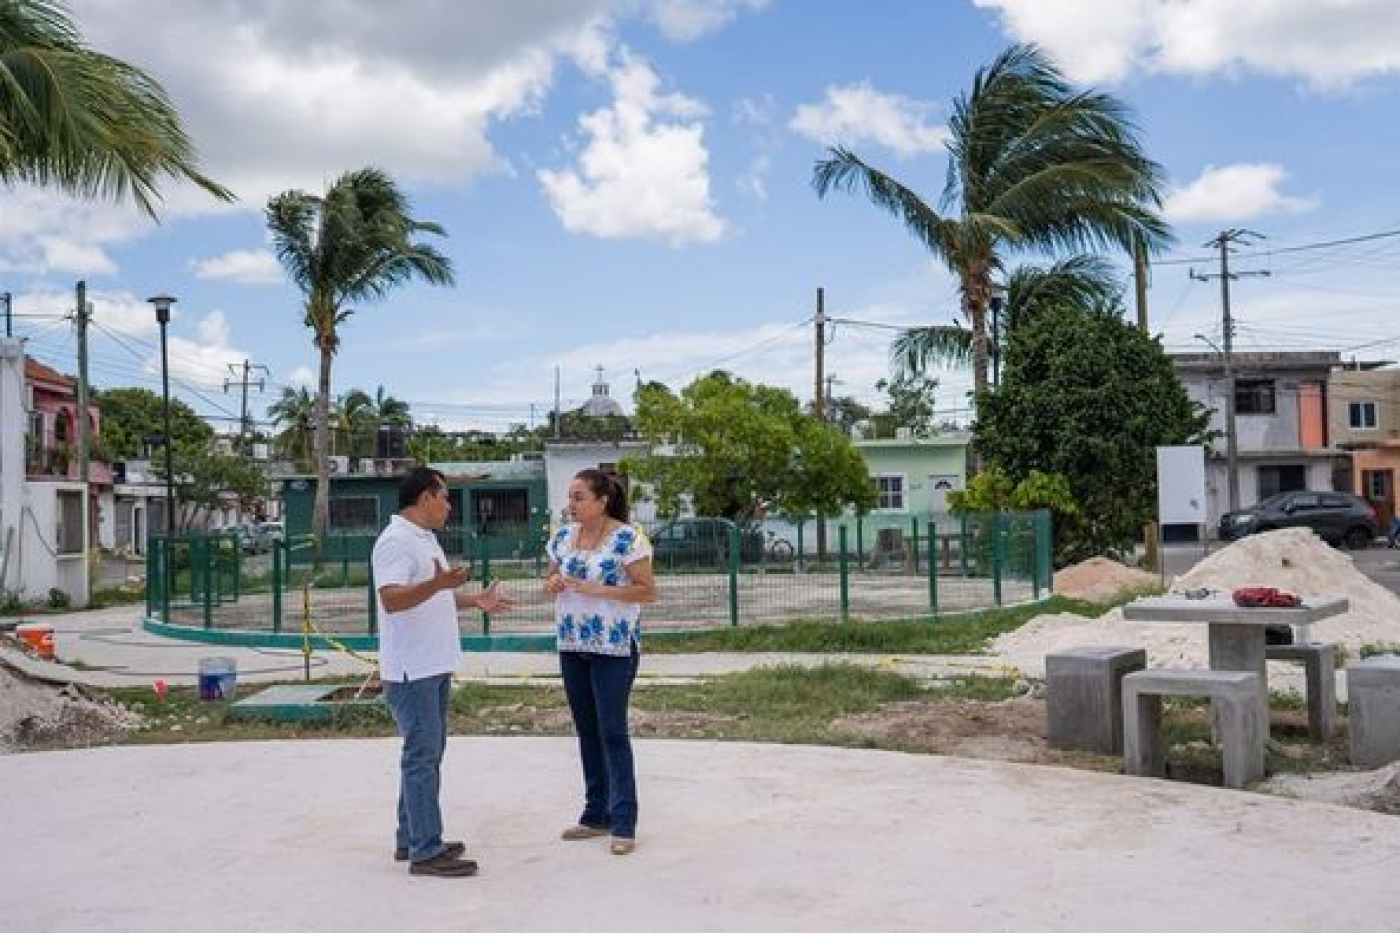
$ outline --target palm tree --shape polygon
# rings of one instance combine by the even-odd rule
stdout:
[[[310,464],[311,440],[315,416],[316,400],[306,387],[295,387],[285,386],[279,399],[268,407],[268,415],[280,429],[275,439],[279,451],[298,464]]]
[[[814,166],[813,185],[821,197],[835,188],[849,191],[861,186],[873,204],[894,214],[959,278],[961,316],[969,325],[975,390],[980,393],[987,385],[988,339],[987,314],[994,292],[994,277],[1003,270],[1008,253],[1019,251],[1080,251],[1112,245],[1128,250],[1137,242],[1149,250],[1159,250],[1169,242],[1168,228],[1157,212],[1161,202],[1162,171],[1141,149],[1125,106],[1106,93],[1074,91],[1050,60],[1035,45],[1013,45],[975,75],[971,90],[955,99],[950,121],[949,162],[944,190],[936,209],[925,202],[913,190],[839,146]]]
[[[1039,311],[1064,305],[1086,308],[1115,304],[1121,296],[1122,285],[1110,264],[1101,257],[1079,255],[1057,261],[1048,267],[1026,265],[1015,267],[1003,285],[995,285],[990,305],[989,349],[995,362],[1005,338]],[[968,365],[972,358],[972,331],[957,321],[951,324],[912,328],[901,333],[891,344],[891,360],[897,375],[910,375],[924,372],[931,364]]]
[[[390,177],[378,169],[366,168],[346,173],[333,182],[322,197],[295,189],[271,197],[265,214],[281,264],[305,297],[304,322],[311,330],[320,358],[313,458],[318,481],[313,511],[313,531],[320,537],[328,521],[328,469],[326,444],[328,435],[332,361],[340,343],[339,327],[354,311],[350,304],[380,300],[395,288],[417,278],[440,286],[454,283],[451,261],[431,246],[414,239],[417,234],[446,235],[441,225],[413,219],[407,199]]]
[[[191,181],[220,200],[232,200],[234,195],[197,171],[195,149],[165,91],[153,78],[131,65],[88,48],[65,10],[51,0],[11,0],[0,4],[0,184],[27,182],[56,188],[82,198],[121,201],[129,197],[147,214],[155,217],[155,204],[160,198],[156,183],[163,177]]]

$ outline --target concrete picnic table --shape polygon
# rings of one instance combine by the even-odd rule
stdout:
[[[1310,626],[1313,622],[1346,612],[1349,607],[1348,599],[1337,597],[1306,597],[1301,605],[1292,608],[1270,607],[1239,607],[1226,595],[1212,595],[1203,599],[1189,599],[1182,595],[1141,598],[1122,607],[1124,620],[1134,621],[1180,623],[1202,623],[1208,625],[1209,667],[1214,670],[1256,672],[1260,677],[1261,722],[1268,723],[1268,694],[1266,664],[1266,628],[1273,625]]]

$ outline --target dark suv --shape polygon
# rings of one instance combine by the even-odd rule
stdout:
[[[721,569],[727,566],[731,524],[728,520],[717,518],[680,518],[658,526],[649,533],[657,566],[661,568],[680,567],[707,567]],[[740,555],[744,563],[758,562],[762,557],[764,538],[758,528],[740,529]]]
[[[1276,494],[1248,509],[1226,513],[1221,519],[1219,528],[1221,540],[1232,540],[1257,532],[1289,527],[1308,527],[1333,546],[1342,544],[1357,549],[1367,547],[1379,535],[1378,518],[1375,509],[1361,497],[1350,493],[1305,491],[1293,491]]]

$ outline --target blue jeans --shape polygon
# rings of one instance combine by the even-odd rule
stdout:
[[[396,846],[407,849],[410,861],[418,862],[433,858],[445,849],[439,797],[441,764],[446,746],[447,715],[451,689],[451,675],[444,674],[416,680],[384,683],[385,697],[403,739],[400,788],[397,809]]]
[[[622,657],[576,652],[560,652],[561,673],[577,734],[585,786],[585,806],[579,822],[585,825],[608,828],[614,836],[634,838],[638,810],[634,764],[627,722],[628,700],[639,665],[639,656],[635,645],[630,656]]]

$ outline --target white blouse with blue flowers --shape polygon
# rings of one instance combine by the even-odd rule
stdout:
[[[634,644],[641,647],[640,605],[566,591],[557,596],[555,615],[558,650],[621,656],[631,655]],[[570,523],[558,530],[548,543],[547,552],[564,576],[611,586],[627,586],[632,584],[626,566],[652,556],[651,544],[642,530],[629,524],[620,525],[594,549],[585,550],[576,548],[580,527]]]

